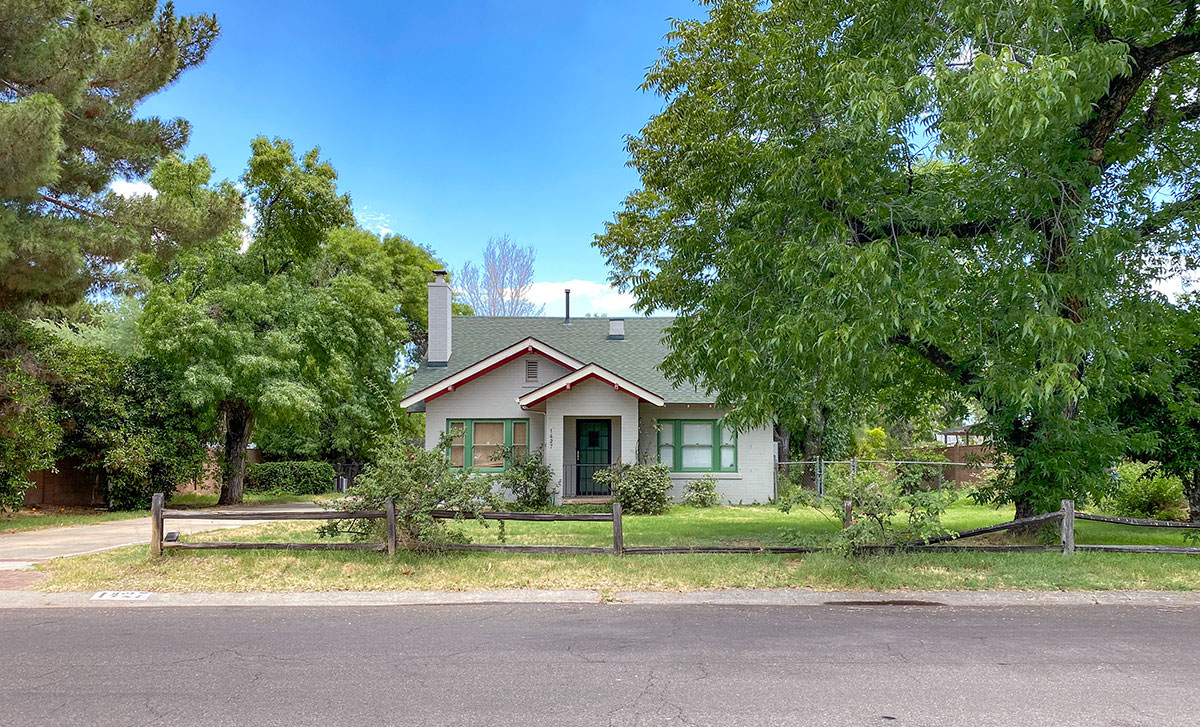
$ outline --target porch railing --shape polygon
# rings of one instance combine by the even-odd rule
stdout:
[[[575,464],[575,477],[573,485],[574,495],[579,497],[598,496],[607,496],[611,494],[609,487],[594,482],[594,476],[596,472],[610,468],[612,464]]]

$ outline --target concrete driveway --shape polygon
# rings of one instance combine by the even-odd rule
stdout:
[[[149,545],[151,522],[148,517],[87,525],[0,534],[0,571],[26,569],[36,563],[59,557],[77,556],[130,545]],[[236,528],[266,522],[266,520],[169,520],[165,521],[165,530],[187,534],[199,532]],[[324,509],[312,503],[292,503],[281,505],[244,506],[224,508],[220,511],[259,512],[310,510],[319,511]]]

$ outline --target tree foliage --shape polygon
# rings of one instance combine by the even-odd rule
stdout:
[[[999,449],[1015,464],[991,495],[1016,502],[1018,517],[1055,508],[1060,497],[1086,500],[1130,442],[1111,405],[1145,383],[1129,359],[1164,311],[1150,283],[1190,262],[1200,216],[1199,37],[1193,3],[1161,0],[1116,3],[1050,0],[1014,4],[963,0],[843,0],[825,3],[715,1],[706,20],[678,23],[644,87],[663,96],[666,106],[628,144],[642,182],[597,241],[619,284],[633,290],[641,310],[672,309],[680,314],[668,332],[670,374],[712,386],[735,420],[761,422],[795,412],[797,393],[862,400],[888,389],[906,406],[961,395],[979,404]]]
[[[0,311],[0,512],[15,510],[23,504],[25,491],[33,485],[24,473],[50,467],[54,464],[53,454],[61,439],[61,431],[56,422],[49,388],[43,380],[37,354],[46,341],[30,325],[11,314]]]
[[[135,116],[136,105],[203,61],[219,30],[215,18],[207,15],[177,17],[170,3],[159,9],[156,2],[117,0],[101,2],[17,0],[0,5],[0,138],[7,140],[0,148],[0,309],[28,313],[77,302],[92,286],[111,283],[120,263],[139,250],[166,257],[181,246],[193,245],[226,229],[240,214],[240,197],[230,185],[207,188],[190,185],[194,195],[163,194],[126,199],[106,189],[114,178],[141,179],[163,160],[158,187],[165,191],[171,178],[208,175],[207,161],[186,163],[174,156],[187,142],[189,127],[185,120]]]
[[[266,421],[259,428],[255,441],[265,452],[284,457],[315,457],[335,461],[363,461],[372,458],[384,441],[396,437],[421,437],[419,421],[395,415],[405,386],[404,369],[423,354],[427,339],[427,284],[432,272],[443,267],[432,252],[397,234],[381,237],[360,228],[347,227],[331,230],[316,260],[318,274],[325,283],[340,279],[342,287],[353,276],[363,297],[355,300],[340,294],[336,308],[327,305],[322,308],[326,336],[337,338],[358,329],[353,339],[354,349],[329,358],[322,370],[322,383],[316,390],[321,404],[313,416]],[[362,314],[378,319],[389,304],[399,316],[384,327],[363,328]]]
[[[59,342],[47,353],[56,376],[54,397],[64,438],[56,454],[58,458],[70,457],[105,475],[108,506],[117,510],[149,508],[152,495],[159,491],[170,495],[178,486],[199,478],[207,460],[206,425],[182,399],[180,383],[149,358],[127,359],[99,347],[84,347]]]
[[[289,142],[259,138],[252,143],[252,156],[243,180],[256,219],[248,245],[238,234],[227,234],[165,263],[146,261],[140,271],[152,281],[139,326],[148,352],[182,377],[185,395],[192,405],[221,422],[225,432],[225,472],[220,501],[223,505],[241,501],[246,449],[258,418],[309,417],[321,407],[321,389],[351,375],[354,359],[365,353],[373,358],[379,341],[395,341],[400,328],[392,300],[372,280],[321,265],[329,232],[352,222],[348,198],[336,190],[336,172],[313,150],[297,159]]]

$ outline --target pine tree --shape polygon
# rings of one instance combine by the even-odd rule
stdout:
[[[169,1],[160,9],[154,0],[112,0],[92,2],[65,0],[6,0],[0,3],[0,250],[0,309],[26,316],[80,300],[92,287],[110,282],[123,261],[139,251],[165,256],[178,247],[214,237],[239,217],[240,198],[227,184],[193,197],[165,194],[126,199],[107,190],[113,178],[142,179],[161,161],[174,157],[185,145],[191,128],[184,119],[137,118],[137,104],[175,81],[185,71],[201,63],[219,31],[212,15],[177,17]],[[191,168],[175,158],[178,172],[207,174],[207,162]]]

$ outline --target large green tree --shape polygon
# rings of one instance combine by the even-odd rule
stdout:
[[[432,272],[446,267],[430,251],[399,235],[379,236],[355,226],[330,231],[316,264],[318,279],[324,284],[337,280],[344,289],[353,278],[361,299],[340,298],[337,305],[321,307],[328,336],[341,338],[337,356],[330,356],[323,365],[318,393],[322,404],[311,416],[263,423],[255,442],[267,455],[358,463],[374,458],[381,443],[396,437],[420,436],[419,423],[403,416],[397,404],[403,393],[406,369],[423,354],[427,339],[427,282],[432,279]],[[395,308],[400,326],[371,324],[371,328],[360,329],[362,322],[376,320],[378,316],[362,318],[362,308],[377,310],[387,306]]]
[[[1151,283],[1194,246],[1200,215],[1200,64],[1200,34],[1193,0],[1098,2],[1079,0],[837,0],[821,3],[720,0],[703,21],[678,23],[645,85],[665,99],[664,108],[628,144],[642,183],[598,240],[617,282],[634,290],[641,308],[677,310],[666,368],[679,378],[704,380],[743,422],[770,420],[794,405],[795,392],[869,397],[874,390],[912,391],[916,400],[963,394],[979,402],[1000,448],[1013,457],[1011,475],[992,495],[1016,503],[1018,517],[1056,507],[1060,497],[1084,498],[1108,479],[1104,470],[1129,444],[1111,404],[1139,384],[1128,358],[1158,314]]]
[[[186,120],[136,116],[136,105],[203,61],[219,30],[215,18],[208,15],[177,17],[171,5],[142,0],[74,1],[70,0],[18,0],[0,4],[0,140],[0,242],[0,308],[25,313],[76,303],[90,288],[110,281],[127,257],[144,250],[167,256],[174,248],[212,238],[239,216],[240,198],[228,184],[187,197],[165,195],[124,198],[108,190],[113,178],[142,179],[161,160],[178,152],[186,144],[190,129]]]
[[[150,260],[142,270],[151,283],[139,324],[146,351],[182,376],[184,393],[196,408],[207,412],[224,428],[225,464],[220,504],[238,503],[242,496],[246,449],[259,422],[270,429],[301,425],[333,425],[321,414],[340,394],[353,397],[337,404],[353,428],[372,383],[386,396],[397,353],[408,337],[389,265],[394,261],[377,238],[341,230],[353,222],[349,198],[338,192],[335,171],[313,150],[297,159],[289,142],[255,139],[248,168],[242,180],[256,218],[248,240],[229,234],[162,265]]]

